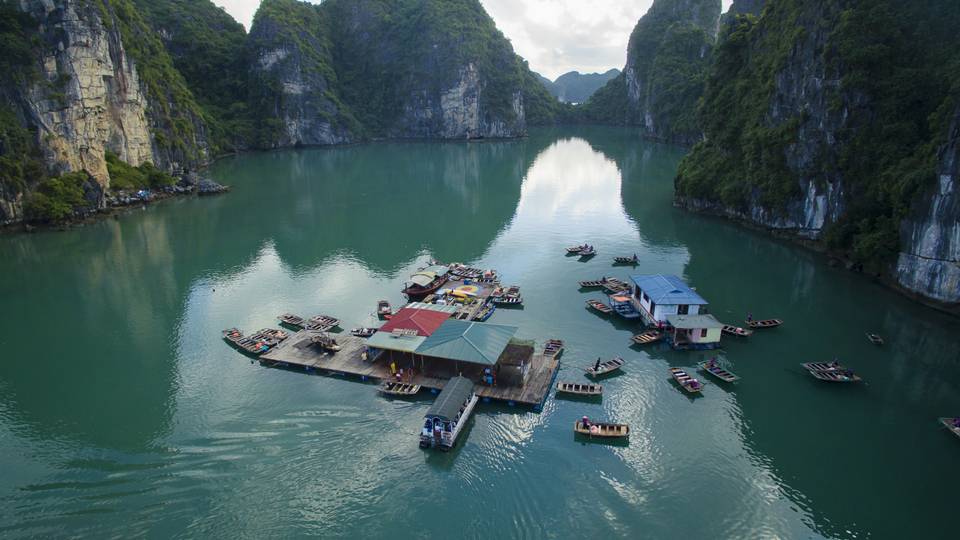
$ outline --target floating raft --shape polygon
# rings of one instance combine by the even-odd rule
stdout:
[[[599,300],[591,299],[586,301],[587,306],[603,314],[608,314],[612,313],[613,309]]]
[[[703,385],[696,379],[690,376],[685,370],[675,367],[671,367],[669,370],[672,376],[680,385],[683,389],[689,393],[701,393]]]
[[[868,340],[872,342],[873,344],[881,346],[884,345],[884,341],[882,337],[876,334],[871,333],[867,333]]]
[[[614,264],[627,264],[634,265],[638,264],[638,259],[635,255],[631,257],[614,257]]]
[[[598,396],[602,395],[602,385],[594,384],[587,384],[564,382],[558,382],[556,386],[557,393],[565,393],[583,396]]]
[[[851,370],[838,364],[816,363],[803,363],[802,366],[814,377],[820,380],[829,382],[848,383],[858,382],[863,380]]]
[[[777,319],[767,319],[765,320],[747,321],[748,326],[755,329],[770,328],[776,327],[782,325],[784,321]]]
[[[722,332],[726,334],[742,337],[747,337],[753,334],[753,330],[744,329],[744,328],[731,325],[724,324],[722,328]]]
[[[625,360],[619,356],[612,359],[601,363],[596,369],[594,367],[584,368],[587,374],[592,377],[596,377],[608,374],[621,368],[625,364]]]
[[[665,334],[657,330],[649,330],[636,335],[631,338],[634,343],[640,345],[644,345],[656,342],[665,338]]]
[[[543,354],[546,357],[554,358],[559,356],[562,352],[564,348],[564,341],[556,339],[551,339],[546,342],[544,349]]]
[[[610,423],[604,422],[590,422],[590,428],[584,427],[582,420],[575,421],[574,429],[575,433],[591,437],[610,438],[628,438],[630,433],[629,425],[625,424]]]
[[[957,422],[960,418],[947,418],[945,417],[938,420],[950,431],[956,436],[960,437],[960,426],[957,425]]]
[[[382,393],[390,395],[405,396],[414,395],[420,391],[421,387],[420,385],[396,382],[386,380],[379,386],[378,390]]]
[[[717,363],[710,361],[705,361],[698,363],[699,367],[706,372],[725,382],[731,383],[740,379],[740,377],[721,367]]]

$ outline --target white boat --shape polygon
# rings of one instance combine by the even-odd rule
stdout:
[[[435,448],[446,451],[452,448],[456,443],[457,437],[467,422],[471,413],[478,401],[473,382],[463,377],[454,377],[448,381],[434,403],[426,413],[423,427],[421,431],[419,444],[421,448]]]

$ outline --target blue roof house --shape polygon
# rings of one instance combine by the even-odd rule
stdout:
[[[671,275],[654,274],[652,275],[635,275],[630,277],[634,284],[632,295],[632,300],[646,323],[658,326],[664,326],[668,324],[668,317],[672,315],[698,315],[705,314],[708,303],[677,276]]]

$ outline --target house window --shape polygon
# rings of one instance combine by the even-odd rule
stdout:
[[[678,308],[678,314],[683,315],[684,315],[688,314],[689,310],[689,306],[687,305],[679,305]]]
[[[655,315],[656,306],[655,302],[652,302],[651,300],[650,305],[650,310],[649,310],[652,315]]]
[[[643,301],[648,302],[650,301],[650,299],[646,293],[642,293],[642,295]]]
[[[707,337],[708,330],[706,329],[702,329],[700,333],[700,337],[703,338]]]

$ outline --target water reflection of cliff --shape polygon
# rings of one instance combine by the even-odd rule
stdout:
[[[472,143],[392,143],[243,156],[217,166],[217,176],[224,179],[241,178],[241,185],[230,195],[237,198],[258,238],[272,240],[283,262],[300,269],[315,267],[328,254],[347,251],[376,271],[390,271],[409,261],[420,250],[427,249],[443,260],[470,260],[482,254],[515,212],[523,176],[538,153],[549,144],[549,139],[536,137],[519,141]]]

